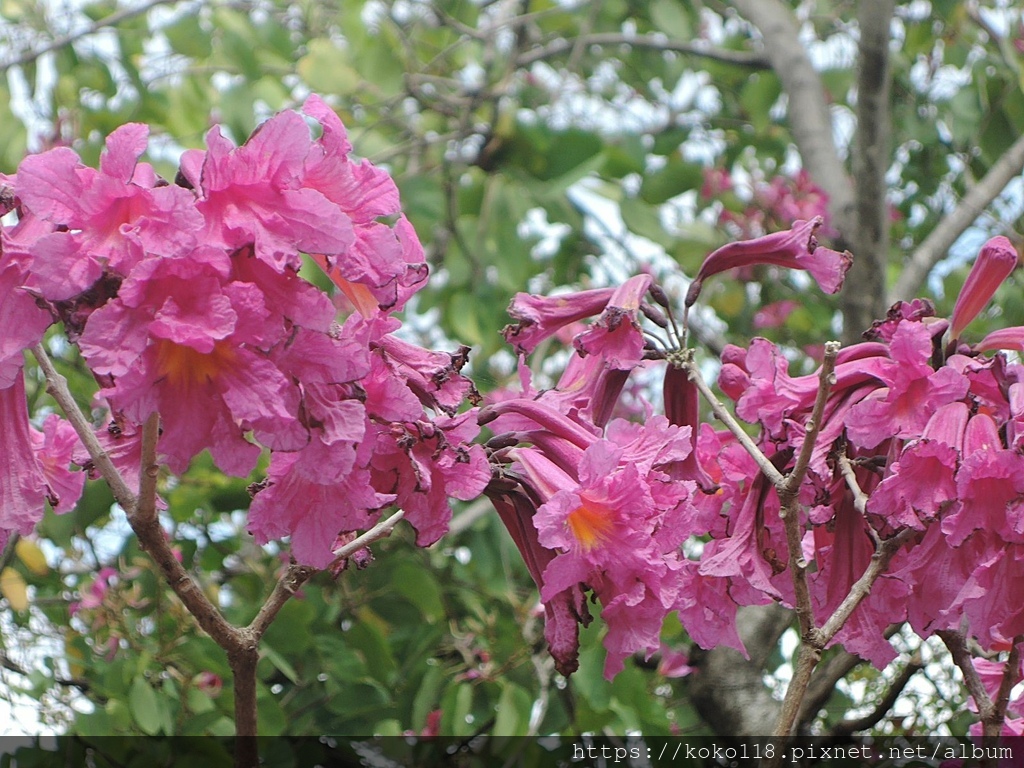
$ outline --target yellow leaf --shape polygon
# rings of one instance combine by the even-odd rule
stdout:
[[[13,609],[19,612],[26,610],[28,606],[27,586],[22,576],[14,568],[6,567],[0,574],[0,592],[6,598]]]
[[[73,630],[69,630],[65,638],[65,655],[68,661],[69,671],[73,678],[80,678],[84,676],[86,671],[83,663],[85,656],[77,641],[81,636]]]
[[[22,538],[17,541],[15,550],[18,557],[30,572],[38,576],[45,576],[49,569],[46,561],[45,556],[40,548],[35,542]]]

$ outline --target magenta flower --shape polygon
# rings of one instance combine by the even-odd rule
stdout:
[[[546,564],[539,583],[542,601],[548,603],[581,585],[589,587],[602,602],[602,616],[607,622],[605,677],[611,678],[621,669],[624,658],[638,650],[650,654],[659,647],[659,634],[664,618],[677,602],[679,575],[684,566],[678,548],[690,532],[694,517],[689,499],[694,483],[672,480],[670,468],[681,463],[690,452],[689,430],[670,425],[665,417],[657,417],[644,426],[616,420],[609,425],[607,438],[594,441],[584,450],[574,471],[568,471],[535,448],[517,448],[511,453],[525,472],[524,481],[542,502],[534,516],[540,546],[559,553]]]
[[[194,455],[208,447],[223,471],[244,476],[254,465],[260,450],[243,437],[251,429],[266,446],[281,450],[296,450],[307,444],[307,431],[297,419],[299,391],[260,348],[282,337],[286,329],[269,323],[260,291],[251,284],[228,282],[229,263],[222,251],[199,249],[188,258],[151,260],[139,266],[122,286],[119,297],[95,312],[89,320],[79,346],[94,372],[113,376],[113,384],[102,392],[114,408],[139,425],[152,413],[160,412],[164,426],[158,447],[174,472],[183,472]]]
[[[537,345],[567,325],[600,314],[608,304],[616,289],[610,288],[600,288],[553,296],[539,296],[517,292],[508,309],[508,313],[516,322],[503,329],[504,338],[522,355],[531,353]]]
[[[1006,237],[999,236],[991,239],[983,246],[962,288],[955,304],[951,320],[951,336],[953,340],[959,339],[961,333],[988,303],[999,286],[1018,264],[1018,254],[1013,245]]]
[[[706,258],[690,286],[685,301],[687,307],[692,306],[700,295],[705,278],[730,269],[765,264],[808,271],[825,293],[835,293],[842,285],[846,273],[853,260],[848,252],[842,253],[820,246],[813,233],[824,223],[819,215],[808,221],[796,221],[790,230],[768,235],[748,241],[729,243],[713,252]]]
[[[410,295],[423,285],[427,275],[422,248],[411,226],[403,215],[393,228],[380,220],[400,214],[398,189],[388,173],[365,160],[359,165],[348,158],[352,148],[343,125],[334,111],[316,95],[306,100],[302,110],[321,124],[323,133],[313,146],[306,160],[303,186],[319,191],[352,222],[354,239],[352,245],[342,254],[313,253],[314,257],[363,315],[369,316],[378,306],[383,309],[400,309]]]
[[[20,378],[24,351],[41,341],[46,329],[54,322],[51,314],[39,306],[35,298],[23,288],[27,278],[27,272],[20,261],[15,259],[12,246],[8,240],[6,229],[0,229],[0,328],[4,329],[0,337],[0,389],[8,389]]]
[[[568,676],[578,669],[579,625],[588,626],[591,620],[583,590],[577,585],[543,602],[545,618],[545,637],[556,668],[563,675]],[[521,490],[506,490],[488,489],[487,494],[523,558],[529,572],[539,590],[544,583],[543,574],[548,564],[557,556],[556,552],[539,544],[537,528],[532,524],[537,505]]]
[[[310,464],[306,456],[307,452],[319,453],[314,442],[311,447],[297,453],[273,452],[265,487],[255,494],[248,513],[247,528],[259,545],[290,535],[291,551],[297,562],[317,568],[326,568],[334,558],[332,548],[339,533],[368,529],[376,520],[371,512],[386,506],[394,500],[394,496],[375,493],[370,483],[370,472],[364,465],[369,459],[369,443],[364,443],[358,468],[356,447],[352,446],[350,470],[341,477],[317,477],[310,470],[302,471],[302,464]]]
[[[447,532],[451,516],[448,497],[468,501],[480,495],[490,479],[490,469],[482,446],[469,444],[479,431],[475,412],[468,411],[451,418],[441,417],[433,421],[373,426],[374,433],[366,437],[373,442],[371,465],[373,486],[379,494],[393,494],[399,507],[405,511],[405,519],[417,529],[417,545],[427,547]]]
[[[942,520],[942,528],[950,545],[959,546],[972,531],[983,529],[997,534],[1005,541],[1024,543],[1024,457],[1004,447],[995,422],[988,414],[979,413],[971,418],[965,431],[962,464],[956,476],[956,489],[960,504],[958,509]]]
[[[49,497],[57,504],[57,500],[49,488],[42,467],[38,461],[35,449],[35,431],[28,422],[28,410],[23,379],[19,375],[12,385],[0,391],[0,423],[3,427],[0,431],[0,541],[6,542],[13,531],[23,535],[31,533],[37,523],[42,519],[45,500]]]
[[[204,243],[233,251],[252,244],[256,256],[279,271],[300,266],[299,252],[335,255],[345,253],[355,240],[351,221],[318,190],[304,186],[305,164],[313,151],[313,143],[304,120],[296,112],[283,112],[262,124],[242,147],[234,147],[215,126],[206,136],[208,151],[191,150],[182,158],[182,172],[200,195],[198,207],[206,222],[201,236]]]
[[[172,256],[193,248],[202,223],[190,192],[174,185],[157,185],[157,178],[150,165],[138,162],[147,145],[148,127],[129,123],[109,135],[99,171],[82,165],[73,150],[60,148],[26,158],[18,168],[17,194],[29,211],[60,230],[39,237],[32,245],[33,258],[30,266],[34,283],[42,295],[51,300],[66,300],[86,290],[98,279],[105,268],[123,277],[146,255]]]
[[[601,357],[608,368],[630,371],[639,364],[643,356],[644,341],[638,318],[641,299],[651,285],[652,277],[642,274],[628,280],[613,292],[599,320],[574,339],[574,346],[581,356],[593,355]]]
[[[889,464],[889,474],[876,488],[868,500],[867,509],[869,513],[879,515],[895,526],[907,526],[923,530],[926,524],[938,516],[943,509],[957,498],[957,487],[954,477],[958,464],[968,418],[968,406],[961,402],[955,402],[938,409],[930,419],[920,439],[907,445],[896,461]]]
[[[873,448],[889,437],[912,439],[920,435],[931,417],[941,406],[964,399],[969,387],[968,379],[950,367],[944,367],[936,371],[931,367],[932,337],[923,323],[903,322],[896,328],[889,346],[891,359],[876,367],[875,373],[886,386],[878,390],[852,408],[847,419],[847,435],[857,444],[865,448]]]

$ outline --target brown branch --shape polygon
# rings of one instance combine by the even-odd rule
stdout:
[[[246,629],[258,642],[273,621],[284,604],[317,572],[315,568],[292,564],[277,582],[274,589],[253,620]]]
[[[9,61],[0,64],[0,74],[6,73],[12,67],[28,65],[46,54],[68,46],[103,29],[115,26],[124,21],[146,13],[157,6],[179,2],[179,0],[151,0],[139,6],[122,9],[98,20],[84,29],[74,33],[56,39],[35,50],[27,52]]]
[[[738,422],[715,395],[705,381],[694,358],[691,350],[687,350],[687,356],[681,361],[681,365],[687,372],[689,378],[695,385],[709,404],[715,416],[721,420],[755,461],[763,473],[776,488],[781,487],[784,482],[785,478],[753,441]]]
[[[850,653],[841,647],[837,647],[834,653],[827,660],[816,667],[807,687],[804,698],[801,704],[797,720],[798,724],[803,725],[812,720],[820,709],[827,703],[839,681],[844,678],[855,668],[864,661],[855,654]]]
[[[803,166],[810,174],[814,182],[827,193],[833,221],[841,236],[840,250],[855,242],[857,224],[853,187],[834,142],[832,122],[824,86],[799,37],[799,29],[792,10],[779,0],[731,0],[731,4],[761,33],[764,43],[764,54],[779,79],[788,98],[788,118],[794,141],[801,156]]]
[[[700,44],[671,40],[662,35],[636,35],[617,33],[595,33],[589,35],[566,39],[558,39],[523,53],[516,60],[516,66],[527,66],[536,62],[572,52],[577,45],[629,46],[696,56],[730,64],[759,69],[766,69],[769,65],[769,58],[760,54],[743,51],[736,51]]]
[[[946,646],[950,653],[954,662],[963,675],[965,686],[977,705],[979,712],[984,712],[991,709],[992,701],[988,695],[977,671],[973,664],[973,658],[968,648],[966,633],[961,630],[941,630],[936,633]]]
[[[802,553],[802,530],[799,518],[799,491],[807,472],[816,443],[828,397],[835,380],[834,371],[836,359],[840,346],[836,341],[826,342],[823,361],[819,374],[819,387],[810,417],[806,423],[804,439],[793,468],[776,487],[780,502],[779,514],[785,529],[788,552],[788,563],[794,588],[795,608],[799,624],[802,643],[808,642],[814,629],[814,617],[807,577],[807,564]]]
[[[1003,191],[1009,182],[1020,175],[1024,167],[1024,136],[1022,134],[990,168],[983,178],[970,188],[953,210],[941,218],[936,226],[912,254],[904,267],[888,302],[911,298],[920,290],[932,268],[947,255],[949,249],[964,231],[968,229]]]
[[[837,741],[848,739],[853,733],[871,728],[881,721],[892,708],[912,677],[925,666],[921,660],[919,655],[915,655],[893,680],[882,697],[868,714],[858,718],[844,719],[832,727],[829,732],[829,736]]]
[[[882,541],[877,547],[864,574],[852,585],[848,594],[818,632],[817,640],[823,647],[831,641],[863,599],[867,597],[874,583],[886,570],[892,559],[902,546],[918,532],[914,529],[908,527],[895,535]]]
[[[875,319],[883,316],[886,309],[886,277],[889,252],[890,226],[885,177],[890,165],[891,121],[889,110],[891,75],[889,47],[895,0],[860,0],[858,14],[860,38],[858,43],[859,59],[857,78],[857,128],[853,145],[852,168],[855,180],[855,201],[858,224],[852,244],[856,257],[848,278],[857,289],[843,292],[844,337],[848,344],[860,340],[860,333]]]
[[[85,417],[71,393],[66,378],[57,372],[42,343],[33,346],[32,351],[47,381],[47,391],[61,407],[87,450],[96,469],[107,483],[119,505],[127,512],[135,507],[136,500],[135,495],[127,485],[98,440],[91,425]]]
[[[1020,645],[1024,640],[1024,636],[1019,635],[1013,638],[1011,647],[1006,660],[1000,685],[988,711],[982,710],[981,715],[984,737],[994,738],[1000,735],[1012,688],[1020,681]]]

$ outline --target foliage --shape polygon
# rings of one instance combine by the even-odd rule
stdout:
[[[498,333],[515,292],[617,284],[638,269],[653,272],[679,304],[687,284],[672,276],[677,268],[692,278],[707,254],[727,241],[766,233],[827,210],[815,168],[801,168],[783,84],[755,44],[753,29],[727,7],[682,2],[561,4],[552,2],[154,3],[111,20],[119,9],[106,1],[85,6],[85,19],[48,4],[19,0],[0,7],[14,64],[0,88],[0,171],[13,172],[25,151],[71,144],[93,166],[108,135],[123,122],[145,122],[157,133],[148,158],[171,179],[180,149],[197,147],[214,119],[238,142],[272,113],[301,103],[310,90],[327,94],[351,131],[357,154],[387,165],[402,194],[403,208],[423,241],[435,278],[412,305],[435,320],[415,327],[429,344],[455,338],[473,346],[470,369],[484,392],[507,385],[514,366]],[[564,684],[544,657],[533,588],[494,516],[459,505],[455,533],[427,552],[387,541],[366,571],[317,576],[267,634],[259,669],[261,726],[267,733],[440,731],[447,733],[706,729],[687,700],[688,680],[661,677],[637,660],[610,684],[600,680],[600,627],[582,632],[581,669]],[[185,617],[120,522],[103,487],[92,483],[74,512],[46,516],[33,543],[8,546],[0,588],[11,606],[6,656],[28,674],[9,677],[32,698],[50,700],[54,725],[82,733],[223,733],[228,728],[230,675],[210,642],[181,632]],[[984,178],[1024,129],[1017,12],[1001,3],[901,3],[893,21],[892,89],[890,286],[903,264],[976,182]],[[255,547],[243,528],[246,480],[225,479],[202,458],[166,492],[172,532],[184,562],[203,574],[205,590],[237,621],[249,621],[282,565],[278,552]],[[805,280],[770,266],[752,266],[740,281],[712,281],[691,320],[694,335],[715,351],[760,333],[809,371],[826,329],[838,328],[840,304],[807,291]],[[796,11],[813,50],[845,152],[856,106],[852,11],[826,3],[801,3]],[[1019,196],[999,198],[932,277],[938,316],[949,317],[967,271],[962,264],[990,234],[1019,230]],[[1010,276],[971,333],[1024,324],[1018,276]],[[962,729],[956,708],[934,707],[909,715],[904,727]],[[57,363],[84,405],[89,375],[73,349],[59,349]],[[540,351],[539,384],[552,384],[562,360],[553,343]],[[27,394],[34,413],[45,414],[52,405],[34,371]],[[669,648],[687,643],[683,628],[670,623],[661,637]],[[825,714],[823,730],[842,720],[865,699]],[[77,38],[38,59],[30,54],[66,33]],[[864,673],[868,686],[879,698],[889,676]],[[94,705],[86,714],[65,705],[84,698]],[[91,23],[117,34],[80,34]],[[57,648],[37,643],[47,634],[61,638]],[[104,586],[102,567],[120,573]]]

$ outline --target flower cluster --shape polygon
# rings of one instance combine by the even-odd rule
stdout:
[[[555,388],[537,393],[523,373],[524,392],[504,395],[480,413],[496,433],[489,446],[496,476],[487,490],[539,585],[547,616],[547,639],[561,671],[575,666],[576,622],[587,622],[586,591],[599,600],[608,629],[606,675],[614,675],[627,654],[659,651],[658,629],[667,613],[675,611],[693,640],[701,646],[740,645],[733,620],[738,606],[777,602],[797,608],[793,562],[804,568],[813,624],[820,627],[847,600],[887,539],[901,544],[832,641],[882,667],[895,657],[884,629],[904,621],[922,636],[965,628],[987,652],[1006,648],[1024,634],[1024,610],[1008,588],[1024,576],[1024,367],[988,350],[1024,350],[1024,327],[998,330],[972,346],[960,337],[1017,263],[1017,252],[1006,238],[995,238],[983,248],[949,320],[939,318],[926,300],[898,304],[865,335],[867,340],[838,351],[830,376],[791,376],[786,352],[765,339],[724,349],[718,382],[741,420],[758,428],[755,447],[744,446],[737,433],[702,424],[689,361],[661,290],[642,275],[620,287],[552,297],[517,296],[509,310],[516,322],[505,333],[523,358],[542,340],[589,316],[598,318],[574,339],[575,352]],[[728,245],[709,255],[691,284],[683,306],[694,305],[707,278],[733,268],[765,264],[805,270],[829,293],[839,289],[851,258],[816,243],[816,221],[797,221],[790,230]],[[646,414],[638,423],[612,419],[629,374],[657,359],[666,360],[663,415]],[[799,551],[791,557],[780,487],[764,469],[770,463],[782,479],[794,471],[802,452],[809,460],[796,489]],[[670,335],[662,346],[653,345],[640,327],[644,317]]]
[[[48,422],[42,437],[29,426],[21,373],[22,351],[38,343],[51,323],[59,320],[101,386],[99,394],[111,414],[111,426],[97,435],[129,484],[138,483],[140,426],[153,414],[160,414],[159,460],[179,474],[205,449],[224,472],[248,476],[264,450],[270,450],[269,476],[255,488],[248,526],[259,543],[290,535],[294,558],[306,565],[326,567],[338,536],[373,525],[375,512],[391,504],[402,506],[425,546],[444,534],[450,514],[447,497],[470,498],[480,493],[489,475],[482,448],[468,445],[478,430],[471,413],[457,413],[474,389],[460,373],[466,350],[451,354],[426,351],[400,338],[396,313],[427,278],[422,247],[400,209],[396,184],[384,170],[352,160],[345,129],[330,107],[313,95],[299,112],[283,112],[264,123],[242,146],[235,147],[215,126],[206,137],[207,149],[186,151],[173,185],[142,161],[149,129],[128,124],[110,134],[98,170],[84,166],[72,149],[60,148],[25,158],[14,177],[0,178],[0,196],[10,223],[2,228],[0,312],[5,328],[0,344],[3,497],[0,530],[28,532],[41,515],[45,495],[59,512],[74,506],[84,474],[67,475],[72,460],[88,466],[68,424]],[[323,268],[339,289],[338,302],[298,275],[304,253]],[[337,302],[349,308],[340,321]]]
[[[589,590],[600,602],[607,628],[605,676],[613,677],[631,653],[651,654],[660,649],[660,631],[666,615],[675,611],[692,637],[700,644],[742,646],[735,629],[736,600],[730,594],[730,583],[715,567],[718,559],[745,564],[748,571],[764,572],[762,559],[722,550],[716,558],[694,559],[684,553],[684,543],[724,531],[710,499],[738,501],[737,477],[714,479],[704,467],[719,469],[700,456],[698,393],[681,368],[671,361],[665,376],[665,415],[649,416],[640,423],[615,417],[629,374],[667,355],[644,337],[642,320],[671,331],[666,294],[642,274],[617,287],[548,298],[518,294],[508,311],[516,321],[504,333],[522,357],[523,392],[504,393],[479,414],[495,433],[489,444],[495,476],[487,491],[538,584],[546,613],[546,638],[559,670],[566,674],[577,668],[578,624],[590,621],[584,591]],[[850,258],[818,245],[814,236],[822,220],[797,223],[792,230],[745,243],[731,243],[710,256],[692,285],[685,304],[694,303],[706,278],[733,267],[762,263],[809,270],[827,291],[839,289]],[[573,339],[574,353],[558,383],[550,390],[534,391],[524,360],[541,342],[571,324],[592,316],[597,318]],[[765,512],[750,502],[741,515],[746,532],[760,542]],[[771,581],[770,569],[761,586]]]

